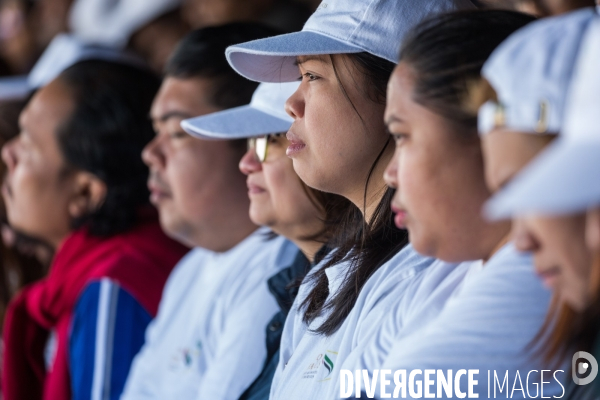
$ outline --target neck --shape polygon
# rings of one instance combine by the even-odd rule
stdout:
[[[384,172],[393,155],[394,148],[388,144],[386,148],[372,172],[366,186],[366,196],[365,193],[365,188],[364,184],[354,190],[347,198],[361,210],[366,221],[371,224],[374,213],[386,191],[387,186],[384,180]],[[367,178],[365,176],[365,183]]]
[[[321,242],[313,240],[291,240],[300,250],[308,260],[312,263],[314,262],[315,256],[320,249],[323,245]]]
[[[486,263],[503,247],[510,241],[510,228],[508,228],[508,232],[505,231],[504,235],[498,240],[497,239],[495,244],[490,251],[488,256],[483,258],[484,263]]]

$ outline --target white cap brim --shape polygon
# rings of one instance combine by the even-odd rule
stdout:
[[[203,139],[232,140],[262,136],[268,134],[287,132],[291,126],[293,122],[266,113],[248,105],[189,119],[182,121],[181,125],[184,130],[191,135]]]
[[[10,77],[5,77],[0,79],[0,100],[4,101],[21,100],[25,99],[32,91],[31,87],[29,85],[28,80],[28,76],[24,76]]]
[[[518,174],[512,182],[494,196],[484,207],[484,213],[486,217],[492,220],[506,219],[517,216],[530,215],[564,215],[583,211],[600,203],[600,142],[578,142],[572,141],[565,144],[564,139],[558,139],[559,142],[552,145]]]
[[[251,80],[261,82],[291,82],[299,79],[300,75],[296,63],[297,56],[358,53],[366,50],[347,44],[342,41],[320,33],[311,31],[301,31],[253,41],[228,47],[226,51],[226,57],[233,69],[241,75]]]

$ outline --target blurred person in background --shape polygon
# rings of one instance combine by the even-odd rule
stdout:
[[[238,398],[260,373],[267,356],[265,328],[278,309],[277,303],[269,291],[267,280],[292,263],[298,251],[295,245],[283,237],[269,234],[269,228],[258,228],[247,215],[250,204],[245,176],[239,171],[238,164],[247,149],[245,139],[218,141],[197,139],[187,134],[180,125],[182,120],[248,104],[258,84],[238,76],[227,63],[224,49],[239,41],[258,39],[276,34],[273,30],[257,23],[233,23],[192,31],[178,46],[166,68],[166,76],[153,104],[150,115],[157,135],[145,148],[141,156],[152,172],[148,182],[152,202],[159,209],[161,224],[167,234],[186,245],[195,247],[174,269],[165,288],[158,315],[147,331],[145,345],[134,362],[121,400],[158,399],[162,400],[197,399],[229,400]]]
[[[482,7],[489,8],[507,9],[519,11],[531,14],[540,17],[544,17],[561,14],[581,8],[594,6],[596,4],[595,0],[476,0]]]
[[[4,326],[5,351],[2,372],[2,387],[5,399],[86,399],[100,397],[115,399],[119,396],[132,360],[144,341],[145,328],[156,313],[163,286],[171,270],[188,249],[166,237],[160,228],[156,212],[149,204],[145,182],[149,173],[138,155],[154,135],[147,114],[160,82],[154,75],[146,70],[120,63],[90,60],[73,65],[46,86],[37,91],[20,116],[20,134],[2,147],[2,158],[9,169],[2,190],[9,222],[16,231],[49,244],[56,252],[47,278],[24,288],[10,304]]]
[[[7,68],[7,74],[24,74],[31,68],[41,51],[37,44],[35,28],[34,7],[33,3],[28,2],[24,0],[2,0],[0,3],[0,55],[5,61]]]
[[[133,33],[128,43],[128,48],[145,60],[152,69],[158,73],[162,73],[167,63],[169,57],[173,52],[179,42],[190,30],[189,26],[186,21],[182,18],[182,10],[178,8],[161,15],[143,26]]]
[[[27,243],[19,238],[7,224],[6,213],[4,203],[0,198],[0,219],[2,223],[2,239],[0,246],[0,329],[3,325],[4,316],[10,300],[22,287],[43,277],[46,272],[52,253],[44,244],[37,248],[31,243]],[[25,105],[25,101],[18,100],[8,101],[0,101],[0,147],[19,134],[18,120],[20,113]],[[4,177],[7,168],[3,162],[0,166],[0,176]]]
[[[162,74],[168,57],[174,50],[177,44],[190,30],[189,25],[183,17],[181,6],[184,0],[118,0],[114,1],[96,0],[75,0],[70,10],[68,23],[70,32],[84,43],[116,49],[126,49],[132,51],[146,61],[156,73]]]
[[[255,224],[269,227],[276,234],[283,235],[297,245],[299,249],[292,265],[270,278],[268,285],[280,308],[265,328],[266,334],[267,359],[259,376],[243,394],[239,400],[265,400],[269,398],[271,384],[279,359],[280,344],[284,323],[298,291],[298,286],[308,271],[324,257],[329,250],[327,244],[332,237],[334,225],[341,220],[342,214],[350,202],[342,197],[314,190],[303,183],[294,171],[292,161],[284,154],[289,143],[284,134],[291,126],[293,120],[285,111],[285,101],[298,87],[298,82],[261,84],[254,94],[250,105],[244,106],[183,121],[182,126],[187,132],[201,139],[226,140],[248,138],[248,150],[240,161],[239,168],[247,177],[248,194],[250,201],[249,216]]]
[[[508,61],[515,69],[511,80],[519,84],[524,80],[538,79],[537,90],[528,90],[534,101],[538,99],[548,104],[538,123],[534,123],[538,113],[527,123],[522,119],[519,125],[523,127],[530,126],[529,130],[513,128],[512,139],[498,126],[489,134],[498,136],[487,150],[493,168],[490,175],[494,177],[499,175],[499,168],[512,172],[508,154],[524,155],[528,150],[527,165],[516,173],[507,175],[507,182],[486,205],[486,214],[492,219],[512,218],[515,226],[513,236],[516,244],[521,250],[534,252],[537,275],[554,292],[555,302],[549,314],[545,334],[543,354],[551,366],[562,358],[571,359],[574,353],[584,351],[600,357],[600,301],[600,226],[599,222],[600,186],[598,179],[600,168],[600,133],[598,129],[598,113],[600,81],[597,74],[597,66],[600,61],[600,18],[592,13],[591,22],[586,20],[566,33],[554,24],[543,25],[508,46],[505,52],[514,55]],[[600,387],[597,381],[592,386],[577,381],[565,398],[581,400],[597,398]],[[505,98],[507,82],[497,80],[497,69],[510,70],[498,58],[489,73],[500,102]],[[553,74],[543,74],[533,70],[530,77],[518,65],[532,65],[531,49],[523,45],[527,42],[539,50],[538,63]],[[548,132],[557,134],[556,139],[546,147],[543,128],[534,133],[533,126],[547,120]],[[586,378],[580,367],[581,359],[572,363],[574,377]],[[520,121],[507,108],[507,114],[513,117],[507,124],[509,129]],[[507,106],[527,109],[526,99],[518,103],[508,102]],[[556,38],[547,44],[539,45],[554,34]],[[581,18],[582,11],[566,17]],[[558,20],[563,27],[570,22]]]
[[[192,27],[197,28],[237,21],[258,21],[266,24],[283,32],[291,32],[300,30],[310,15],[311,10],[310,6],[303,3],[291,0],[188,0],[184,3],[183,10],[184,17]]]

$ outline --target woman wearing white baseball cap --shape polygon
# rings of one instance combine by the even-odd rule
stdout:
[[[562,209],[558,205],[580,193],[568,187],[552,193],[540,186],[531,184],[523,193],[520,172],[554,140],[561,140],[564,133],[566,106],[578,54],[584,54],[581,46],[586,33],[599,17],[591,8],[538,22],[512,37],[497,50],[485,66],[483,75],[492,87],[489,101],[480,108],[479,115],[488,184],[497,194],[486,204],[485,213],[492,221],[513,217],[513,241],[518,250],[532,252],[537,273],[547,287],[554,289],[555,297],[549,312],[549,319],[556,321],[556,326],[547,324],[543,331],[568,332],[574,324],[573,311],[583,311],[589,300],[589,271],[593,256],[585,245],[585,208],[576,213],[557,215],[551,212]],[[562,334],[558,332],[544,342],[545,359],[557,362],[573,355],[568,352],[583,349],[566,347],[564,340],[557,340]],[[545,217],[538,214],[545,211],[551,211]],[[592,192],[598,188],[589,186],[588,191]],[[553,180],[565,175],[561,171]],[[573,178],[572,186],[578,181]],[[558,173],[555,167],[551,173]],[[536,211],[537,215],[526,212]],[[567,164],[560,168],[570,168]],[[540,204],[540,195],[544,198]]]
[[[241,396],[239,400],[255,400],[268,398],[272,380],[279,360],[279,348],[284,322],[297,293],[297,285],[305,276],[312,266],[326,256],[328,249],[326,243],[330,240],[333,227],[324,222],[340,219],[349,202],[343,197],[311,189],[300,180],[293,168],[292,161],[284,154],[289,143],[284,135],[294,121],[285,111],[285,102],[298,87],[298,82],[284,83],[262,83],[256,90],[249,105],[235,108],[182,121],[182,127],[191,135],[203,139],[221,140],[248,139],[248,150],[240,162],[240,170],[247,175],[248,193],[250,200],[250,217],[254,224],[268,227],[275,233],[286,237],[300,248],[292,265],[270,278],[268,285],[280,308],[266,328],[268,356],[262,371],[255,381]]]
[[[600,78],[597,73],[597,66],[600,61],[600,19],[596,17],[586,30],[573,76],[564,117],[564,126],[560,137],[529,164],[500,192],[487,205],[488,214],[499,216],[510,216],[523,221],[520,231],[524,246],[528,246],[546,256],[537,267],[540,274],[553,288],[563,304],[560,324],[553,328],[548,351],[549,356],[577,351],[593,352],[596,357],[600,356],[597,321],[600,317],[600,132],[597,109],[600,103]],[[555,249],[552,253],[544,254],[544,247]],[[584,394],[576,390],[577,399],[583,399]],[[587,245],[589,252],[581,249]],[[571,259],[578,262],[563,262]]]
[[[339,395],[339,372],[345,360],[376,332],[391,304],[402,303],[408,310],[412,304],[429,300],[430,291],[423,290],[417,299],[410,296],[420,287],[426,287],[429,278],[443,281],[451,275],[459,281],[452,268],[434,268],[434,260],[420,256],[407,244],[405,231],[395,227],[389,205],[394,191],[385,187],[383,171],[393,152],[393,146],[383,124],[387,81],[396,63],[398,46],[405,34],[422,19],[435,14],[474,7],[468,0],[423,1],[419,2],[384,0],[357,1],[325,0],[311,17],[302,31],[229,47],[226,56],[235,70],[250,79],[266,82],[302,80],[300,87],[287,102],[287,111],[295,120],[287,135],[290,142],[287,151],[299,176],[308,186],[345,197],[353,203],[334,238],[334,249],[326,260],[315,267],[303,284],[284,328],[281,346],[281,357],[273,383],[271,399],[335,398]],[[423,314],[423,320],[433,317],[433,313]]]
[[[394,371],[437,371],[438,383],[442,372],[451,371],[455,380],[450,390],[444,390],[444,398],[459,398],[459,392],[485,398],[489,397],[486,381],[487,371],[507,379],[511,384],[531,371],[545,369],[542,361],[532,355],[530,346],[544,323],[550,296],[533,273],[532,259],[528,256],[518,253],[508,241],[510,226],[507,222],[490,223],[481,216],[481,207],[490,196],[485,179],[476,112],[466,107],[470,84],[479,79],[482,66],[498,45],[516,30],[531,22],[532,17],[508,11],[490,10],[441,16],[418,26],[402,46],[399,63],[390,82],[385,121],[396,142],[396,154],[386,172],[386,179],[391,186],[399,188],[393,201],[398,221],[407,227],[413,247],[422,253],[449,261],[476,260],[463,284],[431,323],[398,339],[381,368]],[[521,383],[521,393],[512,393],[522,399],[526,392],[534,396],[539,384],[539,376],[533,379],[534,373]],[[559,381],[545,379],[544,395],[562,393]],[[460,370],[477,372],[474,378],[460,377]],[[409,398],[421,398],[410,387]],[[423,387],[424,398],[434,390]],[[557,376],[561,383],[566,376]]]

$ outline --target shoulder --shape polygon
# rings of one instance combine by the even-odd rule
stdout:
[[[132,294],[122,287],[115,281],[108,278],[102,278],[102,279],[91,281],[82,291],[75,306],[74,313],[74,322],[83,320],[88,321],[95,321],[126,310],[139,312],[147,315],[149,320],[151,316],[135,298]]]

